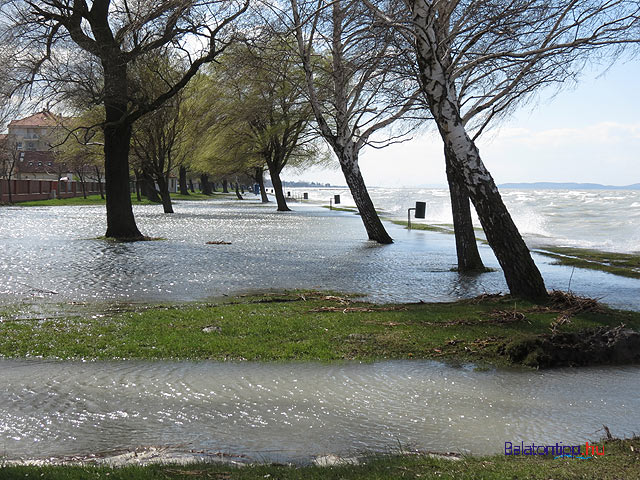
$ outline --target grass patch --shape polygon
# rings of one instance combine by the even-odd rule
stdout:
[[[16,466],[0,468],[0,480],[32,477],[47,480],[83,480],[87,479],[132,480],[178,480],[195,479],[244,480],[264,479],[295,480],[408,479],[503,479],[507,478],[530,479],[599,479],[604,480],[640,478],[640,438],[604,441],[604,455],[584,460],[576,459],[555,459],[551,456],[508,457],[500,454],[492,456],[465,456],[456,461],[422,454],[412,455],[376,456],[365,459],[360,465],[345,465],[329,467],[308,466],[302,467],[293,467],[278,465],[248,465],[240,468],[217,464],[197,464],[185,466],[169,465],[133,466],[117,468],[90,466],[58,466],[36,467]]]
[[[443,225],[436,225],[417,223],[412,223],[411,229],[416,230],[430,231],[449,234],[454,234],[453,226]],[[408,222],[401,220],[389,220],[394,224],[403,226],[408,228]]]
[[[61,198],[23,202],[16,203],[14,206],[24,206],[28,207],[37,206],[71,206],[94,205],[105,205],[106,200],[101,198],[100,195],[89,195],[86,199],[81,196],[68,198]],[[226,194],[215,192],[210,196],[199,193],[192,193],[189,195],[182,195],[178,193],[171,193],[172,200],[193,201],[199,201],[210,200],[221,197],[229,198],[231,197],[235,198],[235,194]],[[136,195],[132,193],[131,200],[133,205],[162,205],[159,203],[152,202],[143,197],[139,202]]]
[[[325,205],[320,206],[323,208],[330,209],[335,211],[339,211],[353,213],[357,215],[361,215],[356,207],[340,207]],[[376,209],[377,210],[375,210],[378,215],[383,215],[384,211]]]
[[[504,353],[505,344],[528,339],[533,335],[552,331],[569,332],[602,326],[618,326],[621,322],[634,329],[640,328],[640,313],[619,311],[603,308],[595,312],[573,313],[570,322],[557,322],[561,308],[537,305],[507,297],[490,297],[453,303],[432,303],[380,305],[350,301],[342,297],[315,292],[289,293],[238,298],[227,303],[142,307],[135,311],[95,316],[29,319],[8,318],[0,324],[0,355],[8,357],[39,357],[101,359],[191,359],[279,361],[306,360],[328,361],[344,359],[366,360],[411,358],[434,359],[507,366],[510,362]]]
[[[353,207],[339,207],[326,205],[322,205],[322,208],[330,209],[330,210],[346,212],[353,213],[359,215],[357,208]]]
[[[640,254],[630,254],[607,252],[597,250],[567,247],[545,247],[540,250],[536,250],[537,253],[554,258],[556,264],[603,271],[617,275],[633,278],[640,278]]]

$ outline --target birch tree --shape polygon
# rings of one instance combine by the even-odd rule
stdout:
[[[136,2],[127,0],[1,0],[0,10],[5,17],[14,19],[12,27],[13,37],[25,53],[19,71],[32,88],[43,85],[37,93],[47,95],[52,92],[63,94],[65,86],[89,88],[105,109],[104,136],[107,224],[106,236],[126,240],[138,240],[144,238],[137,227],[132,210],[129,189],[129,151],[133,123],[142,116],[157,109],[185,86],[203,64],[213,61],[224,49],[231,39],[231,26],[248,7],[248,0],[207,0],[195,3],[188,0]],[[155,80],[164,86],[160,94],[149,98],[137,96],[130,85],[128,71],[142,58],[159,54],[180,58],[185,73],[175,81],[168,81],[159,74]]]
[[[639,2],[628,0],[596,1],[590,0],[525,0],[506,3],[488,0],[449,1],[445,0],[405,0],[386,4],[390,9],[384,12],[367,0],[378,16],[397,26],[403,35],[411,34],[416,49],[420,84],[444,144],[448,173],[453,174],[453,181],[462,187],[457,199],[463,204],[467,193],[474,205],[487,238],[504,272],[511,294],[532,298],[542,298],[547,296],[543,280],[521,236],[504,204],[493,179],[483,162],[476,144],[477,137],[495,122],[509,113],[531,93],[548,84],[561,84],[576,78],[586,63],[601,58],[611,59],[621,54],[625,46],[637,43]]]
[[[365,184],[359,165],[359,154],[365,146],[380,148],[402,138],[404,132],[391,132],[390,126],[405,117],[417,106],[418,90],[398,71],[409,52],[396,43],[392,31],[382,22],[377,22],[363,2],[355,0],[334,0],[328,4],[317,0],[291,0],[292,14],[299,53],[304,67],[309,99],[319,131],[337,156],[343,173],[370,239],[383,244],[393,242],[378,216]]]

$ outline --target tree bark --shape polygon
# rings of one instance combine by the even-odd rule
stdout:
[[[160,196],[162,202],[164,213],[174,213],[172,206],[172,202],[169,191],[168,187],[168,183],[164,177],[160,177],[156,179],[158,184]]]
[[[150,174],[143,171],[140,177],[141,194],[150,201],[154,203],[161,203],[162,201],[155,187],[155,180]]]
[[[223,178],[222,181],[222,185],[223,191],[221,192],[225,193],[229,193],[228,188],[228,184],[227,180]]]
[[[195,189],[194,187],[193,180],[191,179],[189,179],[189,188],[191,192],[191,193],[195,193]]]
[[[261,202],[264,203],[268,203],[269,201],[264,184],[264,169],[262,168],[256,168],[255,173],[255,179],[259,186],[260,190],[261,198]]]
[[[138,202],[141,202],[142,200],[141,190],[142,186],[142,181],[141,174],[138,170],[134,170],[135,177],[135,181],[136,197]]]
[[[273,168],[269,164],[269,171],[277,203],[277,211],[291,211],[286,202],[284,194],[281,180],[277,169]]]
[[[180,194],[183,195],[189,195],[189,192],[187,186],[187,171],[185,166],[180,166],[179,169],[179,186]]]
[[[369,239],[382,244],[388,244],[393,243],[393,240],[386,231],[376,211],[373,203],[370,197],[360,170],[358,164],[357,152],[356,152],[352,141],[349,145],[339,152],[339,161],[348,186],[358,209]]]
[[[210,195],[212,194],[208,178],[208,175],[204,174],[203,173],[200,177],[201,186],[201,190],[204,195]]]
[[[102,200],[103,199],[105,198],[103,189],[103,185],[99,166],[95,165],[96,174],[96,178],[98,182],[100,196]],[[136,180],[136,191],[138,195],[138,200],[140,200],[139,195],[138,185],[137,182],[137,177]]]
[[[82,190],[83,198],[85,199],[87,198],[86,187],[84,179],[84,177],[79,176],[80,181]]]
[[[481,272],[486,270],[479,253],[472,220],[471,214],[469,194],[463,179],[457,173],[453,165],[452,152],[445,147],[445,155],[447,179],[449,186],[452,210],[458,264],[457,269],[459,273],[466,273]]]
[[[104,74],[104,100],[105,112],[104,141],[107,224],[106,237],[122,240],[139,240],[144,239],[136,224],[132,208],[130,189],[129,166],[129,153],[132,130],[130,122],[121,119],[127,109],[127,78],[126,63],[121,58],[116,58],[109,62],[103,60]]]
[[[454,85],[447,75],[439,48],[446,48],[435,29],[435,13],[428,0],[414,0],[413,16],[416,38],[416,49],[421,80],[421,86],[427,98],[428,104],[446,148],[451,152],[451,162],[455,171],[463,178],[489,243],[502,267],[511,294],[532,299],[543,299],[549,297],[542,277],[532,258],[528,249],[503,202],[493,179],[482,161],[477,147],[466,131],[460,116],[460,109]]]
[[[239,189],[239,185],[237,181],[235,184],[235,193],[238,200],[243,200],[243,198],[240,193]]]
[[[7,178],[7,184],[8,202],[9,204],[13,204],[12,197],[11,178],[11,174],[9,174]]]

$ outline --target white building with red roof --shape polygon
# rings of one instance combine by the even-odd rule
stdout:
[[[14,178],[18,180],[57,180],[63,177],[72,178],[72,174],[68,170],[65,164],[57,164],[55,157],[55,152],[50,148],[55,141],[56,129],[61,128],[63,117],[47,111],[42,111],[24,118],[11,121],[8,126],[8,132],[7,139],[15,149],[16,160]]]

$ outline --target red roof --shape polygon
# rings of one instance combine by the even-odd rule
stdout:
[[[47,111],[44,111],[37,113],[19,120],[14,120],[9,123],[9,127],[39,127],[54,126],[58,125],[62,121],[62,117]]]

